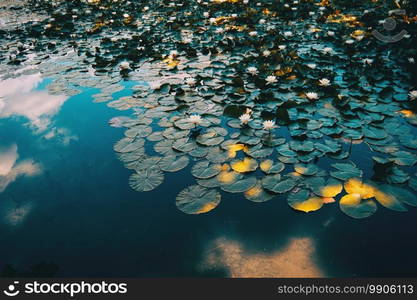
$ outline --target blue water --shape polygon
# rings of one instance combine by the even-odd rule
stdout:
[[[124,129],[109,126],[108,121],[115,116],[130,115],[130,111],[122,112],[107,107],[105,103],[94,103],[92,97],[96,90],[90,89],[66,100],[50,118],[50,123],[44,132],[29,125],[27,117],[14,115],[0,118],[0,146],[16,144],[19,156],[15,164],[30,158],[42,168],[38,175],[17,177],[0,195],[0,270],[4,276],[24,274],[32,276],[109,276],[162,277],[229,276],[228,267],[212,269],[199,268],[212,241],[222,237],[240,244],[248,256],[259,254],[268,255],[284,249],[291,239],[307,238],[314,243],[313,262],[324,276],[417,276],[417,270],[415,229],[417,224],[417,209],[410,208],[408,213],[400,213],[379,207],[376,214],[366,219],[356,221],[343,214],[336,203],[325,206],[317,212],[306,214],[292,210],[282,195],[264,203],[252,203],[239,194],[222,193],[222,201],[216,209],[204,215],[186,215],[175,207],[175,196],[193,181],[189,167],[177,173],[166,173],[164,183],[156,190],[146,193],[135,192],[128,185],[130,171],[117,159],[112,145],[122,138]],[[372,174],[370,157],[363,156],[361,150],[362,145],[353,145],[353,159],[368,177]],[[45,139],[44,134],[54,128],[66,128],[66,134]],[[51,81],[45,81],[36,86],[35,90],[42,90]],[[129,95],[129,89],[115,94],[114,98]],[[295,255],[294,264],[298,263]]]

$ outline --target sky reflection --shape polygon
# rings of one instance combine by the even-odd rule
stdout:
[[[308,237],[290,239],[286,245],[281,249],[273,252],[267,252],[263,250],[253,251],[246,251],[244,242],[232,240],[223,237],[215,240],[207,251],[202,267],[204,269],[225,269],[229,277],[240,278],[273,278],[304,277],[308,278],[325,277],[325,275],[315,262],[315,245],[313,240]]]
[[[37,89],[43,80],[41,73],[30,75],[25,75],[15,78],[6,79],[0,82],[0,118],[6,118],[14,116],[19,116],[24,117],[28,120],[31,127],[40,132],[46,130],[51,123],[51,119],[60,109],[68,97],[64,95],[49,95],[47,91]]]

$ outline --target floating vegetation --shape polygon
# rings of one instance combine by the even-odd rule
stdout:
[[[138,192],[152,191],[162,184],[165,172],[189,172],[196,182],[181,191],[176,199],[177,208],[187,214],[207,213],[217,207],[221,200],[221,192],[239,193],[252,202],[264,202],[283,195],[292,209],[310,213],[338,201],[342,212],[353,218],[369,217],[377,211],[378,205],[397,211],[406,211],[408,206],[416,206],[417,179],[415,173],[417,143],[413,126],[417,126],[416,69],[414,63],[416,25],[412,15],[406,16],[404,24],[409,34],[398,42],[396,54],[372,36],[370,29],[379,26],[378,20],[384,19],[390,5],[364,0],[360,10],[346,7],[343,1],[190,1],[173,2],[163,1],[98,1],[30,1],[33,10],[44,16],[47,11],[51,16],[23,23],[20,32],[22,43],[18,44],[11,37],[12,27],[0,31],[2,39],[0,53],[7,66],[1,65],[0,70],[9,76],[22,67],[35,66],[43,76],[56,78],[50,87],[51,92],[74,94],[83,87],[98,88],[93,99],[119,111],[130,111],[132,116],[112,118],[111,126],[125,128],[124,137],[113,146],[119,159],[133,172],[128,183]],[[124,90],[123,82],[134,82],[132,95],[115,97],[115,93]],[[360,156],[373,168],[374,174],[368,173]]]

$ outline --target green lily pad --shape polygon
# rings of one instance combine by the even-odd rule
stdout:
[[[330,174],[332,177],[345,181],[351,178],[360,177],[362,177],[362,171],[356,167],[353,163],[336,163],[331,165],[334,168],[338,170],[336,171],[331,171]]]
[[[194,177],[201,179],[206,179],[211,178],[215,176],[220,173],[221,169],[221,165],[219,164],[213,164],[208,161],[202,161],[197,163],[192,167],[192,168],[191,172]]]
[[[170,155],[172,156],[167,156],[162,159],[159,163],[159,167],[160,167],[162,171],[171,172],[176,172],[184,168],[188,165],[190,159],[186,156],[176,157],[178,156]]]
[[[368,217],[372,215],[376,212],[377,208],[376,203],[372,200],[362,200],[360,194],[347,194],[339,200],[339,205],[342,212],[351,217],[356,219],[360,219]]]
[[[311,176],[317,173],[318,172],[318,168],[316,165],[310,164],[306,165],[302,164],[297,164],[293,166],[296,172],[302,175],[309,176]]]
[[[259,180],[256,185],[244,192],[244,194],[245,198],[253,202],[265,202],[271,200],[274,196],[263,189],[262,184]]]
[[[276,175],[268,175],[263,178],[262,182],[262,186],[266,189],[272,192],[277,193],[284,193],[289,191],[295,187],[297,183],[295,179],[291,177],[283,178],[278,174]]]
[[[217,207],[221,200],[221,196],[219,192],[214,189],[208,189],[203,187],[199,185],[193,185],[186,188],[179,193],[176,198],[176,205],[178,209],[187,214],[197,214],[206,213],[212,210]]]
[[[239,193],[244,192],[252,188],[257,184],[257,180],[256,177],[249,177],[239,180],[238,180],[230,184],[222,184],[220,187],[222,190],[231,193]]]
[[[131,175],[129,179],[129,185],[135,190],[141,192],[151,191],[157,187],[163,182],[164,178],[163,172],[162,172],[156,167],[152,167],[152,168],[141,170]]]
[[[308,190],[302,189],[294,193],[290,193],[288,196],[287,201],[290,207],[291,207],[296,210],[301,211],[308,213],[309,212],[318,210],[323,206],[323,202],[322,198],[318,197],[310,197]]]

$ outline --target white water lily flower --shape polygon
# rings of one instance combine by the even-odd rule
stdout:
[[[353,39],[349,39],[344,42],[347,44],[353,44],[354,42],[354,40]]]
[[[273,120],[267,120],[263,122],[263,129],[266,130],[270,130],[275,128],[276,127],[275,125],[275,121]]]
[[[279,50],[283,50],[287,48],[286,47],[285,45],[279,45],[278,48]]]
[[[188,122],[193,123],[191,124],[197,125],[201,124],[202,120],[201,116],[197,114],[192,114],[194,115],[190,115],[188,119]]]
[[[266,20],[264,19],[260,19],[259,22],[259,24],[265,24],[266,22]]]
[[[319,98],[317,93],[313,92],[308,92],[307,94],[306,92],[306,97],[310,100],[317,100]]]
[[[272,84],[277,82],[277,77],[272,75],[268,76],[267,76],[265,80],[266,80],[267,84],[268,86],[268,84]]]
[[[408,62],[412,64],[416,63],[415,62],[415,59],[413,57],[409,57],[411,58],[408,58]]]
[[[365,64],[371,65],[372,64],[374,60],[372,59],[366,58],[361,61]]]
[[[285,37],[289,37],[293,36],[293,33],[291,31],[287,31],[283,33]]]
[[[215,32],[219,34],[220,34],[224,33],[224,29],[220,27],[218,28],[217,28]]]
[[[176,58],[174,57],[178,56],[178,51],[175,50],[171,50],[169,56],[173,58]]]
[[[188,44],[192,42],[192,39],[187,37],[186,37],[182,39],[182,41],[184,44]]]
[[[188,85],[193,86],[196,84],[196,80],[194,78],[190,77],[189,77],[185,79],[185,83]]]
[[[290,7],[289,4],[284,4],[284,7],[289,8]]]
[[[129,62],[125,61],[124,61],[120,63],[119,68],[122,70],[126,70],[130,68],[130,66]]]
[[[210,18],[209,21],[212,25],[213,24],[216,22],[216,18]]]
[[[311,12],[313,11],[309,12],[310,17],[311,16],[315,15],[315,12]]]
[[[204,17],[208,18],[209,16],[209,12],[204,12],[203,15]]]
[[[123,15],[124,18],[129,18],[129,14],[126,13],[124,14]]]
[[[333,52],[333,48],[329,47],[324,47],[322,51],[326,54],[332,53]]]
[[[292,7],[291,10],[293,11],[295,11],[299,8],[295,7]]]
[[[308,64],[307,63],[307,67],[309,67],[310,69],[314,69],[318,66],[316,64],[312,63]]]
[[[263,51],[263,56],[267,57],[270,56],[271,52],[272,51],[266,50]]]
[[[248,4],[249,2],[249,0],[243,0],[244,5],[245,4]]]
[[[257,31],[252,31],[248,33],[250,34],[249,35],[253,37],[256,36],[257,36],[258,32],[257,34]]]
[[[417,99],[417,90],[412,90],[414,91],[410,91],[409,94],[410,99],[413,100]]]
[[[335,34],[335,32],[333,31],[328,31],[327,34],[329,36],[334,36]]]
[[[248,67],[247,70],[248,73],[254,76],[258,74],[258,69],[255,67]]]
[[[319,85],[322,86],[330,86],[331,81],[329,79],[325,78],[319,80]]]
[[[241,124],[245,125],[248,124],[248,123],[251,119],[251,117],[249,113],[244,113],[246,114],[241,115],[239,118],[241,122]]]

